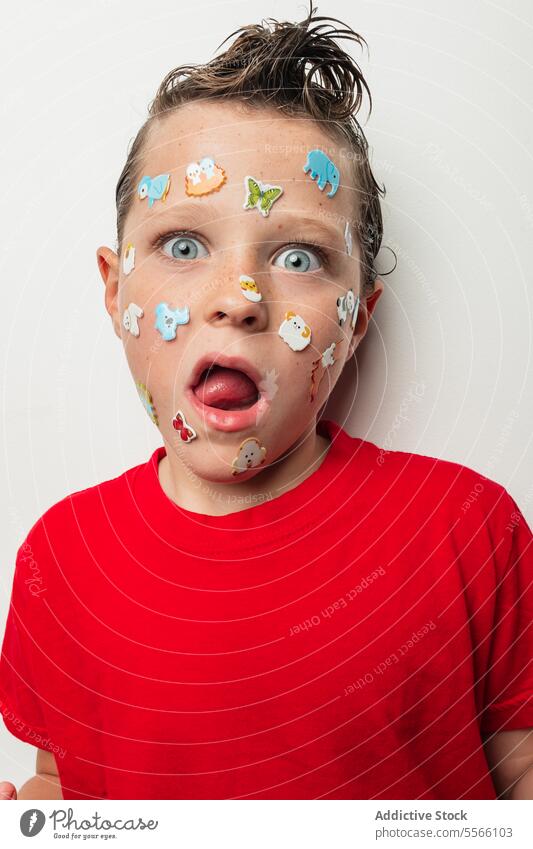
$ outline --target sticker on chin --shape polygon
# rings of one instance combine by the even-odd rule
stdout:
[[[239,448],[238,453],[232,463],[233,470],[231,474],[236,475],[263,464],[265,460],[266,448],[260,445],[258,438],[248,438],[242,442]]]

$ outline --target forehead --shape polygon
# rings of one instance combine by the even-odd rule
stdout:
[[[354,221],[359,202],[359,192],[354,178],[353,153],[347,143],[336,140],[311,118],[287,116],[270,107],[249,108],[237,101],[224,103],[194,102],[183,106],[153,123],[145,143],[142,173],[152,176],[170,172],[172,185],[182,186],[188,166],[208,156],[224,168],[227,174],[228,188],[210,195],[211,202],[218,205],[235,204],[235,194],[244,195],[244,177],[249,175],[263,182],[281,185],[285,192],[277,204],[297,213],[298,208],[312,214],[337,216]],[[322,192],[304,169],[308,152],[315,149],[323,151],[340,173],[340,186],[334,197],[328,198],[329,182]]]

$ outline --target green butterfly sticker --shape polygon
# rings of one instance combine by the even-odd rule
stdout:
[[[250,176],[245,176],[244,180],[246,196],[243,208],[248,209],[258,208],[263,217],[267,217],[273,204],[281,195],[283,191],[282,187],[263,183]]]

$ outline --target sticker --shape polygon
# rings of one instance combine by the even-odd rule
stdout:
[[[134,269],[135,265],[135,249],[132,243],[128,243],[124,253],[122,266],[123,268],[123,272],[126,276]]]
[[[250,301],[255,302],[261,301],[262,295],[259,291],[257,285],[252,277],[245,275],[241,275],[239,278],[240,286],[242,294]]]
[[[311,329],[305,323],[302,317],[290,311],[285,314],[285,318],[282,323],[279,329],[279,335],[289,346],[294,351],[300,351],[306,348],[309,344],[311,340]]]
[[[158,418],[151,394],[145,385],[141,381],[136,381],[136,386],[140,399],[153,423],[157,426],[159,425]]]
[[[144,313],[142,308],[132,302],[124,311],[122,323],[125,329],[130,332],[133,336],[137,337],[140,335],[140,331],[138,323],[138,319],[143,317]]]
[[[252,209],[256,207],[264,217],[268,216],[271,208],[275,201],[280,197],[283,192],[282,187],[264,183],[250,176],[245,176],[244,180],[246,196],[243,209]]]
[[[170,341],[176,338],[176,333],[178,325],[183,325],[189,322],[190,315],[188,306],[181,309],[172,310],[167,303],[162,302],[157,305],[155,310],[156,318],[155,327],[159,332],[165,341]]]
[[[313,368],[311,374],[310,403],[314,400],[319,389],[326,370],[337,361],[334,356],[336,346],[343,340],[341,339],[336,342],[334,342],[327,348],[325,350],[317,360],[313,361]],[[317,380],[319,370],[321,372],[320,376]]]
[[[266,448],[260,445],[259,440],[255,438],[248,438],[241,443],[237,456],[232,463],[233,470],[231,474],[235,475],[248,470],[248,469],[257,467],[263,464],[265,460]]]
[[[186,443],[190,442],[197,437],[196,431],[186,422],[185,417],[182,411],[178,409],[172,421],[172,424],[175,430],[179,432],[181,439]]]
[[[346,320],[349,315],[351,319],[351,329],[355,328],[358,313],[359,303],[359,296],[355,297],[352,288],[345,295],[337,299],[337,312],[339,320],[339,324],[342,325]]]
[[[152,178],[149,176],[144,176],[139,183],[138,188],[138,195],[141,200],[148,196],[148,204],[151,209],[156,199],[164,202],[168,193],[170,186],[170,174],[162,174]]]
[[[226,181],[227,177],[224,169],[217,165],[211,157],[205,157],[198,162],[193,162],[188,165],[186,169],[185,188],[187,196],[200,196],[209,194],[220,189]]]
[[[345,244],[346,248],[346,253],[351,256],[353,247],[352,234],[350,225],[348,221],[346,221],[344,235]]]
[[[330,198],[334,196],[339,186],[340,176],[338,169],[329,157],[322,151],[317,149],[308,152],[306,162],[303,168],[305,173],[310,172],[311,180],[318,178],[317,183],[318,187],[322,192],[328,182],[331,184],[331,191],[326,194]]]

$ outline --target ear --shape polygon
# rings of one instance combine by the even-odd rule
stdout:
[[[121,325],[120,318],[118,314],[118,302],[117,297],[118,293],[119,273],[119,258],[117,254],[108,247],[103,246],[98,248],[96,254],[98,267],[105,286],[105,306],[112,320],[115,333],[121,340]]]
[[[356,324],[348,349],[346,359],[350,359],[367,331],[370,319],[372,315],[378,300],[384,289],[383,281],[378,277],[375,282],[374,286],[374,290],[370,296],[366,297],[360,295],[360,300]]]

